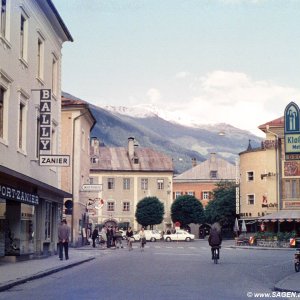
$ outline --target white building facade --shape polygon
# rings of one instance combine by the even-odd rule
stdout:
[[[40,90],[46,89],[51,91],[50,98],[49,131],[49,137],[51,154],[60,154],[61,92],[61,52],[63,41],[74,41],[68,30],[51,1],[33,0],[1,0],[0,6],[0,153],[0,256],[15,256],[37,254],[45,254],[55,250],[57,239],[57,224],[62,214],[63,199],[71,195],[61,190],[61,179],[59,167],[40,166],[39,162],[41,117],[40,110]]]

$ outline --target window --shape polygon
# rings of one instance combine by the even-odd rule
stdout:
[[[195,196],[195,192],[191,191],[189,191],[188,190],[187,195],[194,196]]]
[[[292,180],[292,198],[297,198],[297,180]]]
[[[158,179],[157,182],[157,189],[159,190],[163,190],[164,188],[164,180],[162,179]]]
[[[4,101],[5,91],[1,86],[0,89],[0,138],[3,138],[4,126]]]
[[[26,60],[27,60],[27,31],[28,23],[27,25],[28,20],[26,18],[24,14],[21,14],[20,27],[20,55],[21,59]]]
[[[45,240],[50,240],[51,236],[51,204],[50,202],[46,202],[45,205],[45,236]]]
[[[107,211],[114,211],[115,209],[115,203],[113,202],[107,202]]]
[[[19,149],[25,149],[25,125],[26,121],[25,104],[22,102],[20,102],[19,109],[19,127],[18,131],[19,135]]]
[[[251,195],[247,195],[247,204],[250,205],[254,205],[254,199],[255,201],[254,196],[252,193]]]
[[[254,179],[254,172],[253,171],[249,171],[248,173],[247,171],[247,181],[253,181]]]
[[[205,200],[209,199],[209,192],[208,191],[204,191],[202,194],[202,199],[206,199]]]
[[[123,189],[126,190],[130,190],[130,178],[124,178],[123,181]]]
[[[58,91],[58,59],[54,56],[53,55],[52,64],[52,93],[55,95],[57,95]]]
[[[114,178],[108,178],[108,187],[109,191],[110,189],[114,189]]]
[[[123,211],[130,211],[130,202],[123,202]]]
[[[217,171],[213,170],[211,171],[210,172],[210,178],[212,179],[216,179],[217,177]]]
[[[43,39],[39,37],[38,40],[37,58],[38,68],[37,72],[37,76],[39,79],[43,79],[43,70],[44,52],[44,43]]]
[[[175,192],[175,199],[177,199],[180,195],[181,197],[181,192],[177,192],[179,191]]]
[[[285,188],[286,198],[297,198],[297,183],[300,181],[294,180],[286,180],[285,183]]]
[[[4,38],[6,35],[6,12],[7,14],[6,0],[1,0],[1,17],[0,15],[1,21],[1,34]]]
[[[144,190],[148,190],[148,179],[142,178],[141,181],[141,189]]]

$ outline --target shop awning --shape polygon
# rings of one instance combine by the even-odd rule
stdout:
[[[283,210],[276,212],[256,219],[261,222],[267,222],[269,221],[274,222],[278,222],[276,221],[282,222],[286,221],[289,222],[296,221],[300,222],[300,210]]]

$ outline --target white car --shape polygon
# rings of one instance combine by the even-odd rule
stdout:
[[[147,241],[156,242],[156,241],[161,239],[162,238],[161,233],[157,230],[144,230],[146,239]],[[140,239],[139,232],[138,232],[134,234],[133,237],[135,241],[139,241]]]
[[[175,241],[191,241],[195,239],[195,235],[193,234],[191,234],[184,230],[178,229],[175,233],[167,234],[164,235],[164,240],[168,242]]]

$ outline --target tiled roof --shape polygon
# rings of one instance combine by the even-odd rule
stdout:
[[[234,180],[236,176],[236,169],[234,165],[221,158],[216,155],[212,155],[209,159],[197,165],[183,173],[179,175],[174,178],[174,182],[181,182],[185,180],[212,180],[211,171],[217,171],[217,176],[216,180]]]
[[[284,116],[281,117],[276,119],[268,122],[259,126],[258,128],[262,130],[263,131],[265,130],[267,125],[270,125],[268,126],[272,128],[276,127],[280,127],[278,128],[284,127]]]
[[[166,155],[149,148],[145,148],[137,147],[134,150],[135,154],[133,158],[130,159],[128,153],[127,148],[123,147],[99,147],[99,154],[91,153],[91,157],[97,157],[97,162],[92,164],[91,167],[92,170],[110,171],[164,171],[173,172],[173,166],[172,159]]]

